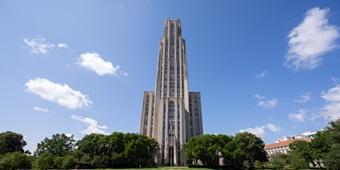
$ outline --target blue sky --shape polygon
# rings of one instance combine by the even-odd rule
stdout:
[[[243,130],[252,132],[263,138],[267,144],[283,136],[300,134],[304,132],[317,130],[326,126],[328,121],[340,118],[340,52],[339,48],[340,6],[339,1],[238,1],[196,1],[192,0],[182,1],[131,0],[121,1],[84,1],[78,0],[42,1],[34,0],[28,1],[6,0],[0,2],[0,75],[1,79],[0,88],[0,131],[15,131],[23,134],[28,144],[27,149],[32,149],[44,138],[56,133],[70,133],[79,138],[90,132],[109,133],[113,131],[138,132],[139,128],[143,91],[154,89],[158,46],[163,30],[164,18],[180,18],[183,26],[183,35],[186,40],[189,69],[189,86],[191,91],[201,91],[204,133],[220,133],[232,135]]]

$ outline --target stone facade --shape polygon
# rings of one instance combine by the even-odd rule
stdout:
[[[144,92],[143,104],[140,129],[141,134],[154,138],[158,141],[160,148],[160,154],[157,160],[158,163],[164,165],[185,165],[186,163],[183,151],[183,146],[187,141],[191,137],[203,134],[202,115],[200,93],[198,92],[189,92],[188,85],[188,71],[185,41],[182,36],[181,23],[179,19],[174,20],[166,19],[163,35],[159,47],[157,73],[155,91],[150,91]]]

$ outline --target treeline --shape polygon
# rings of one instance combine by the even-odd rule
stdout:
[[[239,133],[235,136],[219,135],[214,135],[210,134],[198,136],[190,139],[185,145],[185,153],[189,166],[193,166],[196,167],[201,166],[213,168],[238,169],[250,169],[261,168],[267,160],[267,156],[264,147],[264,143],[261,139],[250,133],[245,132]]]
[[[240,133],[235,136],[217,135],[203,135],[192,138],[185,145],[185,153],[189,165],[196,166],[212,167],[230,169],[306,169],[313,168],[339,170],[340,168],[340,120],[331,123],[325,130],[317,132],[317,134],[309,141],[298,140],[289,145],[290,151],[286,154],[281,154],[273,155],[269,160],[264,149],[264,144],[261,139],[249,133]]]
[[[305,141],[296,141],[289,145],[290,151],[288,154],[280,154],[274,155],[269,163],[271,167],[278,169],[288,168],[295,169],[307,169],[311,166],[315,168],[324,168],[338,170],[340,169],[340,120],[331,123],[325,130],[317,132],[313,139],[309,142]]]
[[[26,144],[23,135],[13,132],[7,132],[0,133],[0,169],[62,169],[85,168],[111,168],[144,167],[156,166],[154,162],[159,153],[159,147],[157,141],[142,135],[126,133],[119,133],[115,132],[110,135],[94,134],[87,135],[77,142],[73,136],[62,134],[55,134],[49,138],[46,138],[37,145],[37,149],[32,154],[23,149]],[[239,133],[234,136],[206,134],[192,138],[184,145],[184,152],[189,166],[195,166],[230,169],[308,169],[310,165],[316,168],[340,169],[340,120],[330,123],[329,127],[322,131],[318,132],[310,142],[304,141],[297,141],[289,145],[291,149],[288,154],[279,154],[272,156],[269,160],[264,149],[264,142],[259,138],[252,134],[245,132]]]
[[[63,169],[84,168],[106,168],[129,167],[137,167],[154,166],[154,159],[158,151],[158,144],[155,140],[142,135],[135,134],[113,133],[109,135],[93,134],[87,135],[82,139],[76,142],[73,136],[68,136],[64,134],[55,134],[50,138],[46,138],[37,145],[37,148],[33,155],[23,149],[26,144],[22,135],[12,132],[0,133],[0,169]]]
[[[46,138],[38,144],[36,150],[32,154],[22,148],[26,145],[22,135],[12,132],[0,133],[0,169],[63,169],[84,168],[115,168],[138,167],[146,167],[155,166],[155,158],[159,152],[159,147],[157,141],[142,135],[118,133],[116,132],[110,135],[94,134],[87,135],[77,142],[73,136],[69,136],[64,134],[54,134],[51,138]],[[191,138],[185,146],[185,153],[189,164],[198,164],[198,162],[209,167],[215,167],[219,166],[219,161],[223,156],[224,160],[225,168],[253,168],[257,165],[267,161],[266,154],[264,150],[264,143],[261,139],[250,133],[244,132],[236,135],[235,137],[223,135],[203,135]]]

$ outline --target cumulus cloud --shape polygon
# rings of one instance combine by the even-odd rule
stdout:
[[[257,136],[258,137],[263,137],[265,133],[264,128],[260,127],[256,127],[252,128],[249,128],[240,130],[240,132],[248,132],[253,134]]]
[[[316,68],[320,63],[324,54],[332,50],[337,47],[336,41],[340,35],[338,28],[334,25],[330,25],[328,21],[328,17],[329,9],[321,9],[318,7],[308,10],[303,21],[297,26],[292,30],[288,36],[289,39],[288,44],[288,52],[287,52],[285,65],[290,68],[295,69],[305,69],[310,70]]]
[[[322,93],[321,97],[327,101],[328,102],[340,102],[340,85],[336,85],[336,86],[330,89],[327,90],[329,91],[323,92]]]
[[[335,87],[328,89],[325,93],[324,90],[321,94],[321,96],[326,102],[321,111],[321,115],[328,120],[332,121],[336,120],[340,118],[340,85],[336,85]]]
[[[117,76],[118,71],[119,69],[119,65],[115,66],[110,62],[109,61],[105,61],[98,53],[84,53],[80,55],[79,62],[80,66],[83,68],[96,72],[96,74],[101,75],[99,76],[108,75],[112,75]]]
[[[280,127],[274,125],[269,123],[269,124],[266,125],[266,129],[267,127],[270,131],[275,132],[276,132],[280,131]]]
[[[276,107],[279,101],[277,98],[267,99],[264,98],[266,97],[257,94],[255,96],[254,94],[254,99],[255,97],[258,101],[258,106],[259,106],[266,109],[272,109]]]
[[[55,49],[67,48],[68,47],[66,43],[60,43],[56,44],[47,42],[45,38],[41,38],[27,39],[25,38],[23,39],[26,46],[26,47],[30,48],[31,52],[35,54],[47,54],[50,50]]]
[[[36,111],[43,112],[48,112],[50,111],[46,108],[36,107],[32,108]]]
[[[305,93],[301,95],[298,99],[294,99],[294,102],[301,103],[305,103],[311,100],[311,93],[309,92],[305,92]]]
[[[300,109],[295,113],[289,114],[289,118],[294,121],[303,122],[305,121],[306,115],[306,110],[304,109]]]
[[[29,81],[25,83],[26,91],[31,93],[37,95],[43,99],[53,102],[70,109],[83,108],[88,106],[93,102],[89,100],[87,96],[83,94],[79,91],[74,90],[66,84],[58,84],[43,78],[37,78],[35,79],[29,80]]]
[[[88,117],[84,117],[76,115],[72,115],[71,118],[74,120],[78,121],[82,123],[86,126],[86,129],[81,131],[81,133],[86,135],[89,134],[93,133],[102,134],[110,134],[107,131],[108,127],[105,125],[100,125],[97,121],[93,119]]]
[[[257,127],[259,126],[257,126],[253,128],[249,128],[240,130],[240,132],[248,132],[253,134],[257,136],[257,137],[261,137],[261,138],[265,136],[266,131],[268,130],[272,132],[276,132],[280,131],[280,127],[270,123],[268,123],[268,124]]]
[[[268,72],[264,70],[264,71],[261,72],[255,75],[255,76],[257,79],[261,79],[265,77],[268,73]]]
[[[276,107],[278,102],[278,99],[274,98],[273,99],[267,100],[262,100],[258,102],[258,106],[268,109],[272,109]]]
[[[310,108],[308,109],[302,108],[288,115],[289,119],[293,121],[299,122],[312,121],[321,118],[320,113],[320,108]]]

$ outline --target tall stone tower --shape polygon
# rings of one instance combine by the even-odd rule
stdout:
[[[186,164],[183,151],[183,145],[187,142],[189,138],[203,133],[200,93],[198,92],[189,92],[188,85],[188,71],[185,41],[182,36],[181,23],[179,19],[174,20],[166,19],[164,24],[165,26],[162,39],[161,39],[159,47],[157,73],[156,84],[155,91],[148,91],[144,92],[142,115],[141,120],[140,133],[150,137],[154,138],[158,141],[160,148],[160,155],[157,159],[157,163],[164,165],[182,165]]]

